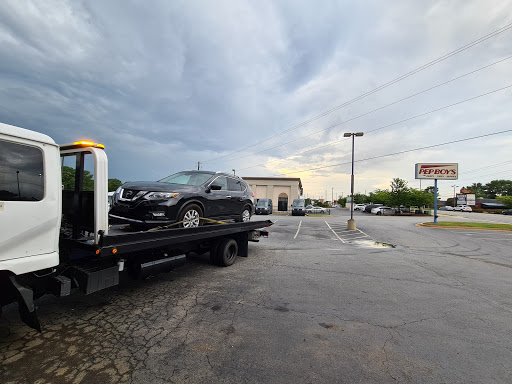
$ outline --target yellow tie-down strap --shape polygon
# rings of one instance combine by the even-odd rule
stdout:
[[[180,224],[193,220],[194,219],[188,219],[190,220],[186,220],[170,224],[165,226],[161,226],[149,229],[148,231],[153,231],[161,229],[167,229]],[[228,224],[227,222],[215,220],[207,218],[200,217],[199,219],[202,220],[214,223],[221,224]]]

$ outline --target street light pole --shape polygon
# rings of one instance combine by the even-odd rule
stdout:
[[[456,192],[455,188],[460,187],[456,185],[452,185],[452,186],[454,189],[454,198],[453,205],[454,209],[456,205]]]
[[[355,230],[356,228],[356,224],[354,219],[353,219],[354,197],[354,148],[355,136],[362,136],[365,134],[362,132],[359,132],[355,133],[344,133],[344,137],[352,137],[352,159],[351,182],[351,202],[350,211],[351,213],[350,220],[348,220],[347,227],[348,230]]]

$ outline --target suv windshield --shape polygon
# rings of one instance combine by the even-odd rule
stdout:
[[[202,185],[212,177],[212,174],[207,173],[189,172],[180,172],[169,176],[163,179],[159,180],[159,182],[173,184],[187,185],[196,186]]]
[[[260,200],[258,201],[256,206],[262,208],[267,208],[268,206],[268,200]]]
[[[295,207],[300,208],[305,206],[305,200],[303,199],[294,199],[292,205],[292,207]]]

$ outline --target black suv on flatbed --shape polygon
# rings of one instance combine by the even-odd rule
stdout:
[[[122,223],[129,223],[135,226],[151,227],[166,225],[177,222],[182,222],[181,227],[196,227],[202,224],[200,218],[221,219],[233,219],[237,221],[249,221],[254,211],[253,198],[254,194],[247,183],[239,177],[225,173],[202,171],[182,171],[155,182],[131,182],[124,185],[117,190],[113,198],[113,204],[108,216],[113,222]]]

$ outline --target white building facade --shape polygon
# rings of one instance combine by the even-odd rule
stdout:
[[[262,198],[272,199],[274,210],[281,211],[288,211],[294,199],[302,198],[302,184],[300,178],[285,178],[263,177],[242,177],[250,186],[255,195],[254,197],[255,201]]]

